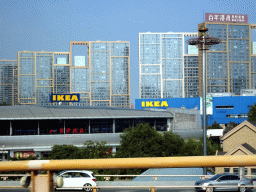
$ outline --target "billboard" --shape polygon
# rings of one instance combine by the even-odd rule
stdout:
[[[217,22],[234,23],[248,23],[248,15],[242,14],[230,14],[214,13],[205,13],[205,21],[208,22]]]
[[[19,158],[17,157],[24,158],[28,158],[30,156],[34,157],[32,156],[34,156],[34,152],[32,151],[19,151],[21,152],[16,152],[14,153],[14,157]]]
[[[188,45],[188,54],[198,54],[198,47],[194,45]]]
[[[80,102],[80,94],[50,94],[50,102]]]
[[[213,100],[211,96],[206,96],[206,114],[209,115],[213,115]],[[201,116],[203,113],[203,108],[202,101],[202,97],[200,97],[200,110]]]

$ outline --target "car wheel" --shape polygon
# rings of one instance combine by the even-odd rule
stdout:
[[[89,187],[93,186],[89,183],[87,183],[83,185],[83,190],[86,191],[92,191],[92,188],[86,188]]]
[[[206,192],[214,192],[214,187],[213,189],[212,185],[207,185],[210,187],[206,188]]]
[[[240,192],[246,192],[247,189],[246,188],[244,185],[241,185],[239,189]]]

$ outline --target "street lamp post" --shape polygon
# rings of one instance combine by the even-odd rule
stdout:
[[[187,44],[192,45],[197,45],[198,47],[202,52],[202,58],[203,72],[202,77],[203,75],[202,82],[203,80],[203,85],[202,89],[203,93],[202,97],[203,113],[203,151],[204,156],[207,156],[207,143],[206,145],[207,137],[207,131],[206,108],[206,50],[208,50],[210,46],[216,44],[220,43],[221,40],[218,38],[214,37],[210,37],[205,33],[209,30],[206,28],[199,28],[200,35],[198,38],[194,38],[187,40]],[[207,173],[206,167],[204,167],[203,170],[203,174],[206,175]]]

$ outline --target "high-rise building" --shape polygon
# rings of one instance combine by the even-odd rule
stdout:
[[[127,41],[72,41],[70,44],[71,87],[70,93],[80,93],[80,103],[73,103],[73,105],[81,105],[102,106],[125,107],[130,108],[130,43]]]
[[[18,54],[18,100],[19,104],[34,104],[46,106],[47,105],[53,105],[50,102],[50,94],[53,93],[63,93],[61,94],[69,93],[70,82],[69,73],[69,52],[43,52],[23,51],[19,51]]]
[[[129,42],[113,41],[98,41],[94,42],[90,41],[72,41],[70,44],[70,52],[32,52],[24,51],[18,52],[18,85],[19,89],[18,94],[18,100],[20,104],[54,105],[50,101],[50,93],[61,94],[80,93],[80,102],[72,103],[67,102],[53,103],[57,105],[70,105],[68,104],[76,105],[99,106],[130,107],[130,57]]]
[[[247,15],[229,14],[206,13],[205,22],[198,25],[199,28],[208,28],[207,35],[220,38],[222,43],[211,46],[209,50],[206,51],[206,62],[207,78],[206,82],[207,90],[206,88],[207,93],[233,93],[236,95],[240,95],[240,89],[256,89],[256,57],[252,53],[251,33],[251,29],[256,27],[255,24],[249,24]],[[202,62],[201,51],[199,51],[199,95],[202,95]]]
[[[197,49],[193,49],[186,44],[186,39],[193,37],[197,37],[198,33],[176,33],[172,32],[162,33],[154,33],[149,32],[145,33],[139,33],[139,98],[161,98],[184,97],[198,97],[198,72],[195,70],[198,70],[198,58]]]
[[[3,104],[12,105],[16,105],[17,103],[17,60],[0,60],[0,103]]]

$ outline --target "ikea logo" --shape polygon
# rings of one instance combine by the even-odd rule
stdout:
[[[79,102],[80,100],[80,94],[51,94],[50,97],[50,101],[53,102]]]
[[[168,105],[167,101],[142,101],[141,103],[141,107],[168,107]]]

